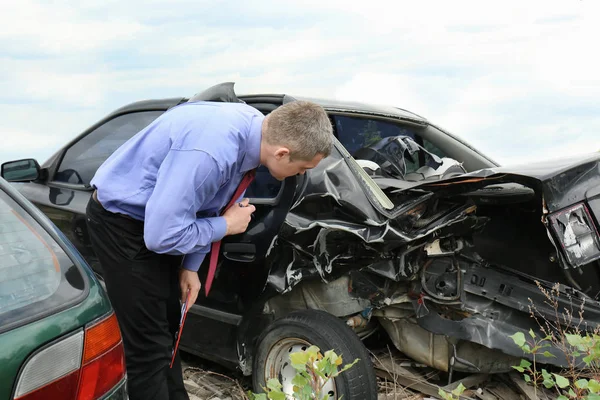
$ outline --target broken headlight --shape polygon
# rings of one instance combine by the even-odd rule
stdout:
[[[600,239],[592,218],[588,209],[585,204],[581,203],[572,207],[553,213],[549,217],[554,232],[560,243],[569,263],[573,266],[578,267],[600,258]]]

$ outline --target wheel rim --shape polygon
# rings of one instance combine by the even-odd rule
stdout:
[[[286,395],[287,399],[293,399],[293,385],[292,381],[296,374],[296,371],[291,364],[289,356],[292,353],[305,350],[312,345],[303,339],[295,338],[287,338],[279,341],[272,346],[267,356],[265,364],[265,382],[273,378],[277,378],[283,386],[282,390]],[[326,400],[332,400],[337,399],[336,386],[333,377],[323,386],[322,395],[327,395]]]

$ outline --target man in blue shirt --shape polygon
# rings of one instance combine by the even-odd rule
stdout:
[[[255,209],[246,199],[237,199],[240,206],[231,207],[221,215],[221,211],[230,200],[244,175],[263,164],[278,181],[315,167],[330,151],[333,139],[331,124],[323,108],[311,102],[295,101],[281,106],[265,117],[257,109],[242,103],[194,102],[180,105],[169,110],[115,151],[98,170],[90,184],[96,189],[87,207],[87,222],[93,248],[103,268],[103,277],[121,329],[125,349],[130,399],[187,399],[178,355],[173,366],[169,368],[174,334],[179,326],[180,302],[190,293],[190,304],[194,304],[201,286],[197,272],[212,244],[225,236],[245,232]]]

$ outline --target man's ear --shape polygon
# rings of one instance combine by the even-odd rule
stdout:
[[[274,155],[276,160],[280,160],[286,156],[287,156],[290,154],[290,150],[288,148],[282,147],[277,149]]]

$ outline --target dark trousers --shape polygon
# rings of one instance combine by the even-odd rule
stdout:
[[[174,336],[179,324],[180,316],[180,292],[178,280],[178,268],[182,260],[182,257],[159,254],[149,251],[144,244],[143,235],[143,223],[121,215],[108,212],[92,198],[87,206],[87,225],[92,246],[101,264],[107,292],[118,320],[124,344],[128,381],[129,400],[189,400],[184,386],[180,359],[178,353],[173,366],[169,368]]]

